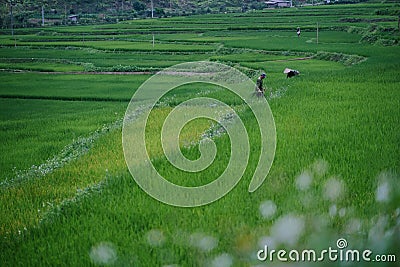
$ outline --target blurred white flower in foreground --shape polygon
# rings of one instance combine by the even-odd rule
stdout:
[[[100,265],[106,265],[113,264],[117,259],[117,253],[112,243],[105,242],[101,242],[91,248],[89,255],[93,263]]]
[[[390,187],[389,182],[385,180],[381,180],[380,182],[379,180],[378,186],[376,190],[376,201],[379,202],[388,202],[390,199],[389,194],[390,196]]]
[[[312,174],[308,171],[303,171],[296,179],[296,185],[297,189],[302,190],[300,191],[304,191],[308,189],[309,189],[310,186],[312,182],[313,178],[312,179]]]
[[[352,218],[347,224],[346,229],[346,233],[351,234],[357,233],[361,230],[362,224],[360,220],[356,218]]]
[[[388,245],[388,241],[392,235],[392,233],[390,230],[388,231],[389,218],[388,215],[382,215],[376,219],[373,220],[373,222],[372,226],[369,230],[368,235],[369,248],[376,250],[378,252],[384,252],[386,248]]]
[[[341,217],[344,217],[346,214],[346,208],[341,208],[338,213],[339,213],[340,218]]]
[[[344,189],[344,185],[342,181],[334,177],[332,177],[327,180],[324,187],[324,198],[328,200],[333,201],[337,200],[343,193]]]
[[[263,236],[259,239],[258,243],[258,247],[263,248],[266,246],[270,249],[275,249],[276,247],[276,242],[273,237],[267,236]]]
[[[233,259],[231,255],[227,253],[223,253],[215,257],[211,262],[211,266],[214,267],[228,267],[232,266],[233,262]]]
[[[261,214],[263,218],[267,219],[272,218],[272,217],[275,213],[277,209],[277,208],[276,204],[272,201],[271,200],[267,200],[267,201],[262,202],[259,207],[260,214]]]
[[[313,171],[316,175],[320,176],[320,177],[326,174],[329,168],[329,163],[326,161],[322,159],[319,159],[315,161],[311,167]]]
[[[191,235],[189,239],[189,242],[192,247],[195,247],[203,251],[204,252],[208,252],[214,249],[218,244],[218,239],[212,236],[206,235],[202,233],[195,233]]]
[[[336,216],[337,212],[337,208],[336,204],[333,204],[329,209],[329,215],[332,217]]]
[[[393,172],[389,171],[383,171],[378,175],[377,179],[378,185],[377,184],[376,195],[376,201],[379,202],[386,203],[391,201],[396,196],[400,196],[400,179],[399,175]]]
[[[302,234],[305,226],[305,223],[303,218],[289,214],[279,218],[271,228],[271,235],[278,244],[282,243],[291,246],[295,245]]]
[[[149,245],[153,246],[154,247],[161,246],[163,245],[165,241],[165,237],[163,233],[159,230],[155,229],[151,229],[146,235],[146,239]]]

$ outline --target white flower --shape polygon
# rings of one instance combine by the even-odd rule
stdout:
[[[305,225],[304,219],[300,217],[289,214],[279,218],[271,228],[271,235],[277,242],[292,246],[295,245],[303,232]]]
[[[264,248],[266,246],[270,249],[275,249],[276,247],[276,242],[274,238],[269,236],[264,236],[260,238],[258,242],[258,246],[261,248]]]
[[[327,180],[324,187],[324,198],[330,200],[330,201],[334,201],[338,199],[342,194],[344,190],[344,185],[342,181],[334,177],[332,177]]]
[[[113,244],[106,242],[102,242],[92,247],[90,251],[89,255],[92,261],[96,264],[103,265],[107,265],[112,264],[116,261],[117,257],[117,253],[113,245]]]
[[[388,181],[383,180],[385,181],[380,181],[376,190],[376,201],[379,202],[388,202],[390,199],[390,186],[388,182]]]
[[[321,177],[322,176],[326,174],[329,168],[329,163],[326,161],[322,159],[319,159],[315,161],[312,166],[312,169],[316,175]]]
[[[346,208],[341,208],[339,211],[339,215],[340,217],[344,217],[346,214]]]
[[[153,229],[148,232],[147,231],[146,238],[148,244],[154,247],[161,246],[163,245],[165,241],[165,237],[163,233],[159,230],[155,229]]]
[[[361,226],[361,221],[359,219],[353,218],[348,223],[346,227],[346,233],[352,234],[353,233],[357,233],[361,230],[362,224]]]
[[[303,191],[309,189],[310,186],[312,182],[313,178],[311,173],[307,171],[303,171],[296,179],[296,186],[299,190]]]
[[[277,208],[276,204],[272,201],[271,200],[267,200],[267,201],[262,202],[259,207],[259,210],[262,217],[266,219],[272,218],[273,216],[276,212]]]
[[[336,216],[337,212],[337,207],[335,203],[334,205],[332,205],[329,209],[329,215],[332,217]]]
[[[214,249],[218,244],[218,239],[212,236],[206,235],[202,233],[195,233],[190,236],[189,241],[190,245],[199,249],[205,252],[208,252]]]
[[[223,253],[214,258],[211,262],[211,266],[214,267],[228,267],[232,266],[233,263],[233,259],[231,255],[227,253]]]

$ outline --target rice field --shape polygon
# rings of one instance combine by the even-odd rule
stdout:
[[[397,3],[364,3],[355,5],[330,5],[251,12],[126,21],[118,24],[27,29],[17,29],[14,38],[4,28],[0,37],[0,133],[1,139],[0,170],[0,266],[6,266],[349,266],[399,266],[400,255],[400,98],[398,70],[400,66],[399,34],[396,16],[380,15],[382,10],[400,10]],[[142,189],[129,172],[123,148],[123,128],[126,121],[139,124],[148,112],[149,116],[144,130],[150,162],[158,173],[174,184],[191,187],[205,185],[214,181],[228,168],[234,143],[221,125],[228,125],[238,118],[243,122],[249,142],[248,160],[243,162],[243,177],[229,193],[212,203],[196,207],[177,207],[157,201]],[[149,103],[157,88],[130,102],[131,98],[152,75],[175,64],[198,61],[230,66],[255,82],[260,72],[266,72],[266,99],[273,115],[276,132],[276,145],[271,169],[262,171],[266,180],[251,194],[248,188],[257,169],[262,151],[263,134],[249,103],[258,100],[251,95],[255,87],[243,88],[246,101],[226,88],[208,83],[191,83],[178,86],[161,97],[153,108]],[[201,160],[203,143],[212,140],[217,153],[209,166],[197,172],[181,170],[170,161],[162,142],[164,124],[173,111],[182,107],[200,114],[211,112],[216,105],[193,104],[190,99],[203,97],[224,102],[235,115],[223,111],[218,119],[200,118],[188,122],[180,129],[177,149],[190,161]],[[342,259],[351,250],[371,250],[370,261]],[[317,252],[316,258],[302,261],[293,251],[312,250]],[[339,251],[336,261],[327,256],[318,261],[321,251],[330,248]],[[299,69],[300,75],[290,79],[282,72],[286,68]],[[126,111],[132,104],[134,108],[127,119]],[[296,34],[296,27],[303,29],[300,38]],[[177,71],[168,74],[173,77],[181,74]],[[185,75],[199,74],[194,69]],[[237,78],[228,76],[227,81]]]

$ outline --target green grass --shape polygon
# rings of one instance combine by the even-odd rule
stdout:
[[[82,102],[21,99],[1,99],[1,137],[2,141],[1,168],[2,172],[1,181],[13,178],[15,171],[27,169],[34,165],[39,165],[47,159],[56,154],[65,146],[78,138],[86,135],[119,118],[124,113],[127,103]]]
[[[21,98],[63,99],[68,100],[102,100],[129,101],[133,94],[140,84],[144,82],[150,75],[106,75],[84,74],[80,75],[70,74],[44,74],[22,73],[11,75],[7,73],[0,73],[2,81],[2,87],[0,90],[0,95],[8,97]]]
[[[0,69],[9,70],[24,70],[28,71],[51,72],[64,72],[79,71],[83,71],[85,67],[69,64],[65,64],[56,62],[54,63],[36,61],[36,62],[32,60],[27,62],[21,62],[21,60],[16,61],[0,62]]]
[[[200,173],[188,173],[175,169],[163,154],[159,138],[163,120],[175,106],[195,96],[205,96],[218,99],[231,106],[245,123],[251,143],[250,160],[242,180],[229,194],[214,203],[196,208],[177,208],[156,201],[139,188],[128,171],[123,154],[121,138],[122,119],[130,97],[150,75],[80,75],[0,72],[1,179],[0,190],[0,265],[11,266],[82,266],[101,265],[122,266],[220,266],[212,260],[224,258],[234,263],[230,266],[252,266],[260,264],[254,256],[268,237],[274,239],[278,249],[324,249],[335,246],[338,238],[346,238],[351,249],[371,249],[375,253],[398,254],[398,238],[389,231],[398,231],[400,140],[399,47],[361,41],[373,19],[383,18],[388,21],[374,21],[381,27],[396,27],[396,17],[376,15],[376,10],[399,9],[392,4],[356,4],[270,10],[240,14],[209,15],[149,20],[138,20],[109,25],[65,27],[34,29],[17,29],[17,49],[11,36],[1,36],[0,61],[6,69],[67,71],[88,66],[103,69],[122,66],[158,69],[185,61],[208,60],[225,62],[248,71],[254,81],[259,71],[267,71],[266,87],[274,94],[268,100],[274,116],[277,134],[277,146],[273,165],[263,185],[252,194],[247,191],[259,154],[260,133],[254,117],[241,101],[221,88],[194,84],[176,88],[161,100],[162,104],[153,110],[146,128],[147,145],[153,164],[161,174],[174,183],[193,186],[210,182],[223,171],[230,158],[230,139],[224,135],[213,138],[219,153],[212,165]],[[210,120],[201,119],[190,122],[181,132],[180,143],[183,154],[191,160],[200,156],[197,142],[210,126]],[[296,231],[296,221],[288,225],[283,223],[288,218],[295,218],[301,224],[299,238],[292,243],[282,238],[278,227],[284,227],[286,232]],[[386,201],[377,202],[377,188],[386,182],[391,193]],[[276,205],[276,213],[263,217],[262,208],[268,199]],[[288,80],[282,72],[287,67],[299,70],[300,75]],[[301,176],[311,179],[309,189],[303,190],[297,185]],[[379,33],[375,36],[396,41],[398,34]],[[156,33],[156,48],[151,47],[152,32]],[[319,38],[317,45],[315,28],[317,21],[320,27]],[[294,32],[298,25],[303,29],[300,39]],[[329,194],[341,188],[341,193],[336,199]],[[323,266],[337,266],[341,264],[325,262]],[[367,59],[353,64],[360,56]],[[314,58],[302,60],[293,59],[310,56]],[[81,39],[83,33],[87,38],[84,45]]]
[[[145,42],[141,42],[119,41],[77,41],[73,42],[69,41],[63,41],[43,42],[39,41],[35,42],[26,41],[16,42],[17,46],[49,47],[86,47],[95,49],[117,51],[162,51],[185,52],[194,52],[198,51],[207,52],[213,51],[218,47],[211,45],[207,45],[185,44],[163,43],[158,43],[158,42],[153,45],[151,41]],[[4,43],[11,46],[15,44],[12,40],[9,40]]]
[[[80,48],[75,49],[61,48],[57,49],[53,48],[45,48],[39,49],[22,47],[12,48],[3,47],[5,48],[0,49],[0,54],[4,62],[28,62],[32,61],[45,62],[49,65],[49,62],[56,62],[59,64],[64,63],[66,68],[81,68],[91,64],[95,67],[102,68],[111,67],[119,65],[126,66],[135,66],[145,68],[150,68],[159,69],[171,66],[183,62],[205,60],[210,56],[203,53],[178,54],[170,52],[160,53],[140,53],[118,52],[110,52],[97,50],[89,48]],[[21,68],[22,66],[16,64],[16,65],[11,68]],[[74,66],[75,64],[79,66]]]

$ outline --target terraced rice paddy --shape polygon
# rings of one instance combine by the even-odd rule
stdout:
[[[35,29],[16,29],[14,38],[4,28],[0,37],[0,135],[1,139],[0,170],[0,266],[278,266],[287,265],[343,266],[341,260],[331,261],[326,257],[324,262],[260,261],[256,253],[267,245],[269,249],[296,250],[337,248],[336,240],[345,238],[349,249],[372,250],[371,260],[378,254],[392,260],[386,263],[347,261],[347,266],[398,266],[400,239],[400,97],[398,72],[400,65],[399,33],[396,16],[377,15],[379,10],[391,9],[400,10],[398,4],[367,3],[356,5],[336,5],[270,10],[259,12],[138,20],[106,25],[58,27]],[[151,112],[146,127],[146,144],[153,165],[167,180],[181,185],[196,186],[212,182],[225,170],[230,158],[231,141],[213,120],[203,118],[190,121],[180,132],[179,144],[183,155],[192,161],[201,158],[199,144],[207,137],[212,139],[218,152],[212,164],[200,172],[190,173],[176,169],[164,155],[160,139],[163,123],[172,110],[187,100],[197,97],[215,98],[231,107],[244,123],[250,142],[250,155],[242,179],[227,195],[209,205],[187,208],[170,206],[155,200],[140,188],[128,171],[122,145],[123,119],[131,97],[148,78],[164,68],[191,61],[217,62],[236,68],[254,81],[261,72],[266,72],[267,100],[273,114],[276,128],[276,149],[273,163],[264,183],[253,194],[247,190],[257,167],[262,138],[255,116],[244,102],[228,90],[212,84],[194,83],[180,86],[163,96]],[[144,97],[136,101],[137,108],[130,119],[135,122],[150,108]],[[300,75],[288,80],[283,73],[284,68],[299,69]],[[196,106],[199,112],[210,110],[210,106]],[[296,27],[303,29],[300,38],[296,34]],[[249,98],[255,88],[248,88]]]

